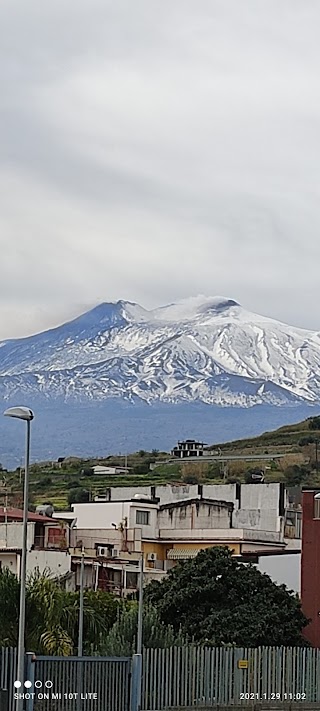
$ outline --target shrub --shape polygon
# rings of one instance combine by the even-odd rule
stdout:
[[[200,478],[199,474],[193,473],[194,474],[189,473],[185,473],[187,474],[182,475],[182,481],[186,484],[193,485],[198,484],[201,480],[201,476]]]
[[[309,446],[307,445],[311,444],[315,443],[316,439],[317,438],[312,435],[310,435],[301,438],[298,443],[300,447]]]
[[[51,477],[45,476],[38,481],[38,488],[42,489],[45,488],[46,488],[52,485],[52,481]]]
[[[285,483],[289,486],[293,486],[300,485],[306,476],[306,472],[302,468],[297,465],[293,465],[286,468],[284,472],[285,478]]]
[[[135,466],[133,469],[133,473],[136,474],[146,474],[150,471],[150,467],[149,462],[144,462],[140,464]]]
[[[316,416],[318,417],[311,418],[309,422],[309,429],[314,430],[320,430],[320,416]]]
[[[81,488],[77,488],[70,490],[68,496],[68,503],[71,508],[71,504],[76,503],[84,503],[89,501],[90,497],[89,491],[87,489]]]

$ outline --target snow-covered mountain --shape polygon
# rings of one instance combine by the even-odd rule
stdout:
[[[123,400],[174,403],[199,402],[216,405],[249,407],[258,404],[284,405],[294,402],[320,402],[320,333],[292,327],[271,319],[247,311],[230,298],[198,296],[167,306],[149,311],[132,302],[103,303],[72,321],[52,330],[26,338],[0,342],[0,394],[7,400],[19,393],[41,394],[47,398],[60,398],[76,400],[118,398]]]

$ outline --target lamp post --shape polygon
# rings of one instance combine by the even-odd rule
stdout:
[[[142,654],[142,641],[143,619],[143,586],[144,564],[144,558],[143,551],[141,551],[139,577],[139,590],[138,613],[138,618],[137,641],[137,654],[140,655]]]
[[[81,657],[83,656],[83,634],[84,612],[84,559],[85,551],[82,545],[81,561],[80,572],[80,582],[79,605],[79,619],[78,642],[78,656]]]
[[[25,619],[26,581],[27,538],[28,522],[28,501],[29,479],[30,440],[31,421],[34,417],[33,413],[28,407],[12,407],[5,411],[3,415],[26,421],[26,433],[25,460],[24,498],[23,517],[22,545],[20,571],[20,599],[19,622],[18,645],[17,672],[17,680],[21,682],[22,688],[25,680],[24,675]],[[17,710],[23,709],[23,698],[17,700]]]

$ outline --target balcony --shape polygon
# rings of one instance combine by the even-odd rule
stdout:
[[[67,551],[68,547],[67,537],[64,532],[58,529],[59,536],[57,536],[53,539],[45,540],[45,535],[38,535],[34,536],[34,540],[33,549],[36,550],[44,550]]]
[[[287,509],[285,514],[284,533],[284,537],[288,539],[302,539],[302,511],[295,509]]]

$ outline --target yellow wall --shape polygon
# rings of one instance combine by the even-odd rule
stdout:
[[[143,542],[142,545],[144,556],[145,558],[148,553],[153,553],[154,551],[157,555],[157,559],[160,560],[165,560],[166,558],[166,550],[169,546],[162,544],[164,543],[150,542]]]

